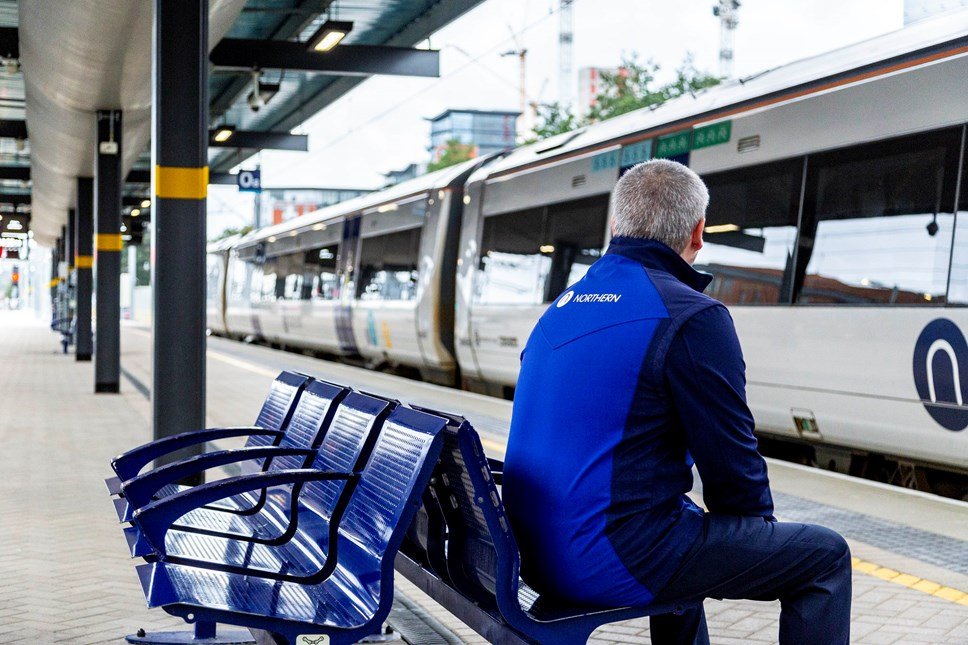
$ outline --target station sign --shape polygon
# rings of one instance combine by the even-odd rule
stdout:
[[[651,156],[652,146],[652,140],[645,140],[623,146],[621,150],[621,168],[626,169],[649,160]]]
[[[728,143],[731,137],[731,120],[728,120],[697,128],[683,131],[659,137],[656,143],[656,158],[667,158],[684,154],[697,149]]]
[[[237,184],[240,192],[261,192],[261,169],[253,170],[240,170],[237,176]]]

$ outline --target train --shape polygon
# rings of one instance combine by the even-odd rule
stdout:
[[[845,472],[963,498],[968,490],[968,250],[968,25],[964,13],[916,23],[901,30],[491,156],[477,158],[208,247],[208,324],[212,333],[313,352],[492,395],[512,398],[521,352],[540,313],[601,256],[609,241],[610,192],[623,171],[650,158],[668,158],[687,164],[705,180],[710,193],[704,246],[695,267],[714,276],[707,293],[727,304],[741,339],[747,365],[748,398],[764,450]]]

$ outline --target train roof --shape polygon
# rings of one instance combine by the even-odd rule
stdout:
[[[393,202],[409,196],[427,192],[431,190],[446,187],[465,172],[486,161],[491,156],[476,158],[396,184],[390,187],[327,206],[302,216],[271,226],[254,231],[235,241],[239,247],[249,246],[268,238],[338,218],[345,217],[387,203]]]
[[[511,154],[487,166],[477,176],[511,171],[525,165],[541,163],[622,139],[637,132],[653,136],[684,127],[684,122],[707,116],[710,122],[733,113],[733,109],[755,109],[759,100],[776,95],[778,101],[794,99],[801,95],[797,90],[823,91],[827,82],[836,80],[850,82],[849,77],[866,68],[881,68],[885,74],[893,71],[891,63],[911,62],[934,53],[943,52],[938,58],[968,53],[968,9],[959,9],[920,21],[902,29],[709,88],[691,95],[685,95],[651,108],[645,108],[515,149]],[[867,77],[857,74],[859,81]]]

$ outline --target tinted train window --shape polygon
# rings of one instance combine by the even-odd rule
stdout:
[[[230,262],[229,264],[231,275],[227,297],[230,301],[247,300],[250,289],[253,269],[254,265],[250,262],[244,261],[239,258],[237,252],[233,250],[230,256]]]
[[[484,222],[479,270],[476,277],[474,301],[481,304],[540,304],[554,300],[565,288],[581,279],[591,265],[601,255],[607,223],[608,196],[595,197],[557,204],[546,207],[487,217]]]
[[[253,282],[253,287],[251,291],[252,302],[267,302],[274,301],[277,297],[277,282],[276,263],[275,259],[269,259],[262,265],[254,265],[252,278]]]
[[[207,265],[207,274],[206,293],[208,301],[215,301],[219,299],[219,278],[221,273],[223,257],[221,254],[209,254],[206,259]]]
[[[581,279],[592,265],[601,255],[607,223],[608,197],[596,197],[549,206],[546,215],[546,226],[541,249],[542,253],[551,255],[551,265],[544,295],[544,302],[551,302],[570,285]]]
[[[357,298],[364,300],[415,300],[418,270],[420,228],[416,228],[411,230],[366,238],[361,242],[360,271],[360,278],[357,288]]]
[[[307,267],[311,268],[313,274],[310,281],[312,298],[322,300],[336,300],[339,296],[339,283],[337,271],[337,265],[338,245],[334,244],[329,246],[309,251],[305,253],[305,260]]]
[[[950,131],[902,138],[811,157],[798,264],[806,270],[797,302],[809,304],[877,304],[926,305],[942,303],[946,297],[953,228],[954,182],[958,158],[959,133]]]
[[[788,301],[789,286],[792,280],[792,259],[795,242],[802,178],[802,160],[792,160],[703,176],[710,195],[703,249],[699,253],[695,268],[712,274],[714,280],[705,292],[727,305],[775,304]]]

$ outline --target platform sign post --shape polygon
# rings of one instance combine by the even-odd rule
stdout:
[[[97,305],[96,314],[96,336],[94,345],[95,393],[117,393],[120,389],[120,278],[122,241],[120,232],[122,201],[121,197],[123,177],[121,171],[122,113],[118,110],[99,110],[96,115],[97,133],[95,191],[95,272]]]
[[[208,0],[154,0],[152,161],[154,165],[152,216],[153,351],[152,400],[154,438],[161,438],[205,427],[206,276],[206,203],[208,179]],[[165,456],[161,464],[197,454],[200,446]]]
[[[93,179],[89,177],[77,177],[75,229],[75,241],[76,295],[75,356],[77,361],[90,361],[93,353],[92,322],[93,240]]]

